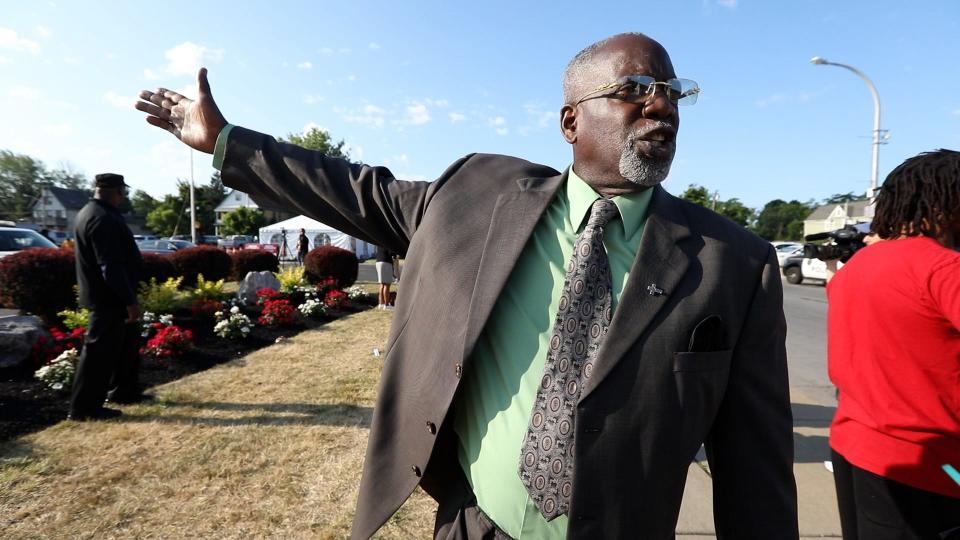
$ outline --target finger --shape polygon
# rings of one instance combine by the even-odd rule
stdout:
[[[145,101],[137,101],[134,108],[159,118],[166,120],[170,119],[170,112],[169,110]]]
[[[205,67],[201,67],[198,73],[198,87],[200,96],[206,96],[210,97],[211,91],[207,75],[208,71]]]
[[[139,97],[140,99],[149,100],[154,94],[154,92],[147,90],[141,90],[139,93]]]
[[[163,129],[172,133],[176,135],[178,130],[176,128],[172,123],[163,120],[154,116],[147,116],[146,121],[152,125]]]

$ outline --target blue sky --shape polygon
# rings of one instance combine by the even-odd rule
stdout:
[[[864,192],[869,184],[873,105],[866,84],[845,69],[808,63],[816,55],[858,67],[872,78],[880,94],[889,143],[881,148],[880,179],[907,157],[938,147],[960,149],[960,73],[954,59],[960,48],[960,2],[869,2],[717,0],[658,2],[282,2],[195,2],[182,11],[150,11],[151,4],[124,2],[0,2],[0,148],[35,156],[50,166],[65,164],[90,176],[108,170],[125,174],[129,184],[157,196],[174,191],[175,179],[190,177],[190,153],[170,135],[147,124],[131,104],[139,89],[162,86],[194,93],[196,66],[208,66],[214,95],[229,122],[280,136],[316,125],[347,141],[354,157],[371,164],[386,165],[400,178],[433,180],[456,158],[474,151],[512,154],[562,169],[571,162],[571,150],[559,134],[560,80],[565,63],[585,45],[620,31],[642,31],[661,42],[670,53],[678,76],[698,80],[703,91],[696,106],[682,108],[678,152],[665,188],[678,194],[693,182],[757,208],[772,199],[821,199],[834,193]],[[195,155],[196,181],[205,182],[212,170],[208,155]]]

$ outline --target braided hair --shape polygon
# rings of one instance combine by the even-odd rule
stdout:
[[[886,177],[876,201],[875,215],[872,224],[872,230],[882,238],[889,239],[901,236],[925,236],[936,238],[948,230],[960,216],[960,152],[942,149],[922,153],[903,162]]]

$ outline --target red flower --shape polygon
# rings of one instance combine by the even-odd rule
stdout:
[[[175,325],[170,325],[162,328],[151,338],[147,341],[146,345],[141,351],[142,354],[150,354],[159,358],[163,358],[178,357],[191,348],[193,340],[193,333],[189,330],[185,330]]]
[[[287,326],[293,324],[295,321],[296,310],[289,300],[285,299],[279,299],[275,300],[266,300],[261,316],[258,319],[259,324],[266,326]]]
[[[327,307],[334,308],[340,308],[347,302],[348,298],[347,294],[340,290],[331,290],[325,295],[324,303]]]

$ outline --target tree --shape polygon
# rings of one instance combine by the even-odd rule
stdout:
[[[767,203],[761,211],[758,216],[755,228],[756,233],[767,240],[790,239],[799,239],[803,233],[803,222],[816,205],[813,201],[804,203],[794,200],[787,202],[777,199]]]
[[[131,196],[130,200],[134,216],[135,215],[145,217],[151,213],[158,205],[160,202],[144,191],[140,190],[135,190]]]
[[[49,183],[62,187],[70,189],[81,189],[90,190],[92,184],[88,178],[81,172],[76,170],[68,163],[61,163],[58,168],[47,171],[44,175],[44,180]]]
[[[312,150],[320,151],[328,156],[341,158],[349,160],[349,156],[348,151],[344,150],[345,142],[342,138],[339,142],[333,142],[331,135],[327,131],[312,127],[301,134],[288,134],[288,140],[278,139],[282,142],[287,142]]]
[[[160,236],[169,236],[173,235],[175,230],[183,231],[182,222],[183,210],[186,206],[174,195],[166,195],[162,201],[158,202],[154,208],[146,215],[146,223],[150,230]]]
[[[754,209],[747,207],[740,202],[737,198],[733,198],[726,201],[714,201],[706,187],[691,184],[679,197],[683,199],[713,210],[742,226],[746,227],[752,223],[756,213]]]
[[[225,235],[249,235],[254,236],[258,234],[260,228],[266,225],[266,219],[262,211],[245,207],[241,207],[228,213],[224,216],[220,231]]]
[[[730,219],[740,225],[746,227],[752,224],[756,215],[755,209],[747,207],[736,198],[727,200],[718,202],[716,211],[720,214]]]
[[[867,198],[864,196],[858,196],[853,193],[855,192],[849,192],[842,194],[834,194],[824,200],[824,204],[841,204],[847,202],[861,200]]]
[[[699,186],[696,184],[691,184],[680,196],[680,198],[689,201],[707,208],[711,208],[711,195],[706,187]]]
[[[222,182],[218,171],[213,174],[208,184],[195,186],[194,191],[194,197],[196,208],[196,217],[198,229],[197,234],[214,234],[216,221],[215,209],[223,200],[227,194]],[[187,209],[186,217],[189,218],[190,185],[188,181],[178,180],[177,185],[177,197],[183,208]],[[189,234],[189,225],[178,228],[185,234]]]
[[[42,185],[45,172],[43,163],[28,156],[4,150],[0,152],[0,219],[14,220],[28,216],[32,205],[40,195]]]

